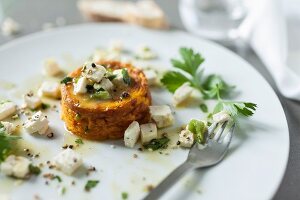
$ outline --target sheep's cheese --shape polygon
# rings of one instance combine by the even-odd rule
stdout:
[[[15,104],[12,102],[0,102],[0,120],[4,119],[13,114],[16,112],[16,104]]]
[[[86,63],[83,69],[83,76],[97,83],[101,81],[104,76],[106,72],[106,68],[100,65],[98,65],[94,63],[88,63],[87,65]]]
[[[186,129],[184,129],[184,131],[183,129],[179,135],[179,138],[180,146],[184,147],[189,148],[193,145],[194,141],[194,134],[190,131]]]
[[[125,131],[124,138],[125,146],[132,148],[133,148],[137,141],[139,137],[140,133],[140,127],[138,122],[137,121],[133,121],[128,127]]]
[[[114,86],[112,82],[108,79],[107,78],[103,78],[100,83],[100,87],[107,91],[108,91],[112,90]]]
[[[212,116],[214,122],[220,123],[230,120],[231,117],[230,116],[228,113],[229,112],[223,111],[220,112],[215,114],[214,113],[213,118]]]
[[[49,123],[46,116],[45,117],[41,111],[38,111],[24,123],[24,127],[28,133],[34,134],[32,133],[37,133],[41,135],[42,135],[46,134],[49,127],[48,123]]]
[[[61,73],[62,73],[62,71],[59,65],[56,60],[52,58],[49,58],[44,61],[44,74],[48,76],[55,76]]]
[[[162,128],[165,127],[170,126],[173,124],[174,120],[172,113],[172,112],[169,106],[165,105],[161,105],[159,106],[149,106],[151,117],[156,123],[156,124],[158,128]]]
[[[148,124],[144,124],[140,126],[141,130],[141,140],[143,144],[144,144],[151,141],[152,139],[156,139],[158,137],[157,133],[157,129],[156,124],[152,123],[146,123]]]
[[[53,158],[53,163],[56,168],[64,173],[68,175],[72,175],[71,174],[82,165],[83,161],[81,155],[69,148],[67,149],[66,149]]]
[[[113,75],[117,76],[112,80],[112,81],[115,86],[116,84],[116,86],[121,88],[126,86],[126,85],[123,79],[122,69],[117,69],[119,70],[114,70],[113,73]]]
[[[14,19],[10,18],[6,18],[3,22],[1,27],[3,35],[8,36],[16,34],[20,32],[20,26]]]
[[[86,77],[82,77],[78,79],[77,83],[74,83],[74,93],[77,94],[82,94],[87,92],[87,88],[86,87],[88,83],[88,81]]]
[[[141,45],[137,48],[136,53],[136,57],[140,58],[138,59],[148,60],[156,58],[157,56],[148,46],[144,45]]]
[[[26,158],[21,156],[9,155],[1,165],[0,167],[2,173],[8,176],[12,176],[18,178],[26,178],[30,172],[29,169],[29,165],[32,163]]]
[[[13,123],[9,122],[1,121],[0,124],[4,125],[3,126],[0,130],[2,131],[2,130],[7,134],[11,134],[15,131],[16,127]]]
[[[151,69],[148,69],[143,71],[148,81],[149,86],[153,86],[157,84],[157,75],[155,71]]]
[[[122,41],[118,40],[113,40],[111,41],[110,41],[108,50],[114,52],[121,52],[123,48],[123,44]]]
[[[39,96],[43,96],[53,98],[60,98],[61,95],[60,90],[60,84],[56,82],[50,81],[44,81],[41,86],[38,92]]]
[[[31,92],[30,92],[25,95],[24,96],[24,100],[26,107],[30,108],[31,109],[35,109],[39,107],[42,103],[41,99],[37,96],[33,96],[35,95]]]
[[[178,88],[176,90],[174,93],[173,98],[173,102],[174,106],[176,106],[184,101],[191,96],[193,89],[190,85],[190,84],[191,83],[187,82],[183,84]]]

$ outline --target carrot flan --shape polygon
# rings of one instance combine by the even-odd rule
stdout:
[[[147,80],[143,72],[129,64],[116,61],[111,61],[102,63],[87,63],[82,66],[71,73],[62,82],[61,90],[62,98],[62,117],[68,130],[74,134],[84,138],[94,140],[117,139],[122,138],[127,127],[134,121],[141,123],[146,123],[150,121],[149,107],[151,104],[151,96]]]

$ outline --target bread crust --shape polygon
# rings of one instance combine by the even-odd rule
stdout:
[[[73,84],[61,85],[62,98],[61,102],[62,108],[62,118],[65,122],[66,128],[74,134],[84,138],[94,140],[117,139],[122,138],[126,129],[132,121],[137,121],[140,123],[146,123],[150,121],[149,106],[151,103],[151,96],[146,77],[141,70],[134,68],[131,64],[112,61],[113,62],[97,63],[99,64],[103,64],[110,68],[114,69],[127,68],[129,74],[133,81],[132,85],[126,90],[130,95],[128,98],[107,100],[105,101],[90,100],[87,95],[75,95],[73,91]],[[74,78],[79,76],[81,72],[81,68],[79,68],[72,72],[69,76]]]

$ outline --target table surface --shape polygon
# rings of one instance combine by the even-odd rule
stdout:
[[[7,6],[4,9],[4,14],[11,17],[20,23],[22,27],[22,32],[14,37],[5,37],[0,34],[0,44],[3,44],[14,39],[34,32],[41,31],[44,23],[54,23],[58,17],[62,17],[66,19],[66,25],[77,24],[86,22],[77,9],[76,5],[76,1],[72,0],[24,0],[13,3],[14,0],[0,0],[0,2],[9,2]],[[300,113],[300,103],[285,98],[280,95],[270,75],[263,64],[255,54],[253,51],[249,50],[242,53],[238,51],[233,47],[227,47],[231,50],[239,54],[256,68],[267,80],[276,92],[281,102],[285,112],[288,122],[290,134],[290,149],[289,160],[286,172],[281,184],[274,198],[275,199],[300,199],[300,193],[299,189],[300,181],[300,135],[299,131]],[[162,8],[166,13],[172,26],[184,30],[178,11],[178,0],[168,1],[156,1]]]

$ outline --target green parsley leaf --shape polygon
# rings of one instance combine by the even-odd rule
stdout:
[[[98,90],[100,91],[95,92],[95,93],[90,95],[90,98],[97,99],[106,100],[111,98],[110,94],[108,93],[110,92],[104,91]]]
[[[82,140],[83,139],[77,138],[75,141],[76,144],[84,144]]]
[[[61,79],[61,84],[67,84],[71,82],[72,82],[73,78],[71,77],[65,77],[62,81]]]
[[[59,181],[57,182],[62,182],[62,180],[60,176],[57,175],[53,177],[53,180],[56,179]]]
[[[217,113],[220,112],[224,110],[228,112],[232,117],[234,117],[238,115],[242,115],[243,116],[248,117],[253,115],[257,107],[257,105],[253,103],[249,102],[238,102],[224,101],[220,101],[215,107],[213,113]]]
[[[117,77],[117,75],[111,75],[107,77],[107,78],[111,81]]]
[[[189,48],[180,48],[180,53],[182,60],[171,59],[171,61],[174,67],[181,69],[185,71],[193,76],[195,75],[197,71],[199,66],[204,62],[204,58],[198,53],[194,53],[193,49]]]
[[[207,113],[208,112],[208,108],[206,104],[203,103],[199,105],[199,106],[202,111],[202,112]]]
[[[12,142],[16,140],[21,139],[21,137],[17,136],[10,135],[6,134],[4,126],[0,121],[0,163],[4,161],[11,151],[12,149]]]
[[[143,145],[144,147],[144,148],[148,149],[152,149],[154,151],[159,149],[163,149],[167,147],[167,145],[170,140],[170,139],[164,136],[164,137],[157,139],[152,139],[150,142]]]
[[[204,144],[206,140],[207,127],[205,123],[201,121],[194,119],[193,119],[189,122],[188,126],[188,130],[192,132],[193,133],[195,137],[195,141],[200,144]]]
[[[41,169],[38,167],[31,164],[29,166],[29,170],[31,174],[38,175],[41,173]]]
[[[96,187],[99,182],[98,180],[88,180],[85,186],[85,190],[88,191],[89,191],[93,188]]]
[[[50,108],[50,104],[42,103],[41,105],[41,109],[45,110],[49,108]]]
[[[174,93],[176,90],[178,88],[183,84],[186,82],[191,82],[186,76],[179,72],[174,71],[170,71],[166,73],[161,80],[161,81],[166,88],[172,93]]]
[[[122,192],[121,197],[122,195],[122,200],[127,200],[128,198],[128,193],[126,192]]]
[[[123,68],[122,71],[123,80],[125,84],[130,85],[131,83],[131,79],[129,75],[127,70]]]
[[[222,96],[225,96],[229,94],[234,88],[234,86],[229,86],[219,75],[211,74],[213,75],[209,75],[205,80],[202,85],[204,96],[206,99],[210,99],[218,97],[218,94]]]

